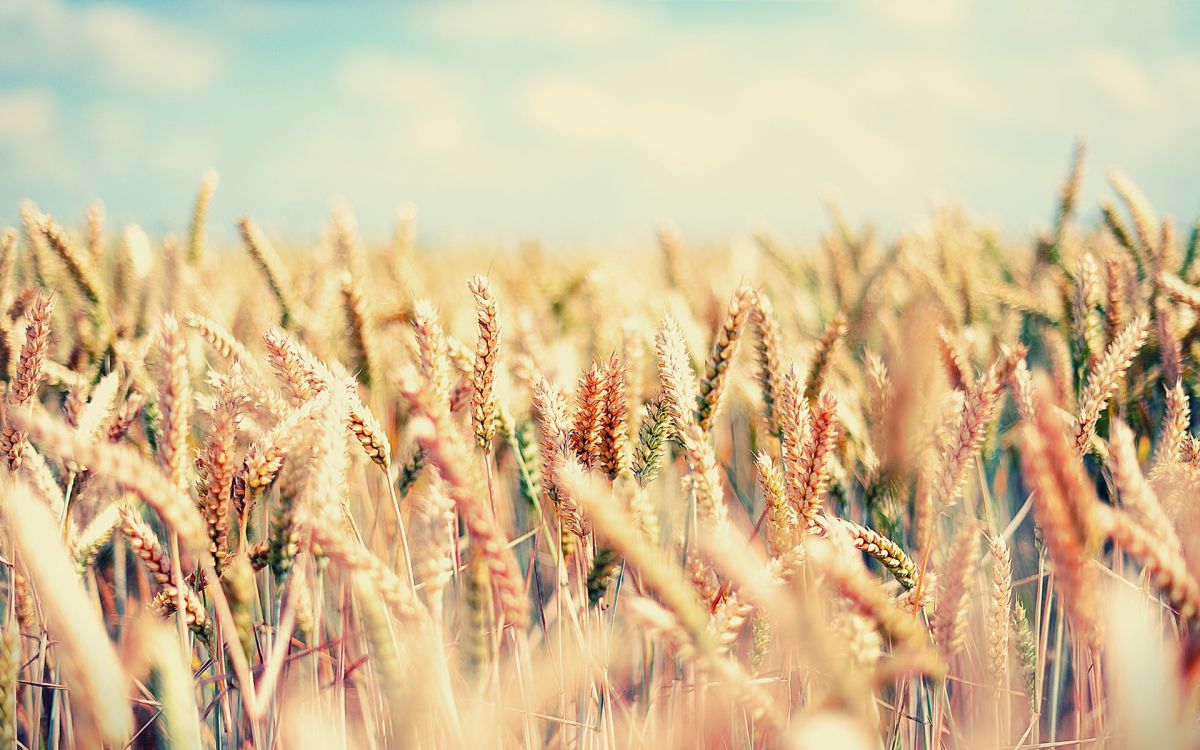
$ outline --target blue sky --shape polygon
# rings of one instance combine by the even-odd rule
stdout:
[[[113,223],[140,222],[155,232],[185,226],[198,179],[211,166],[222,175],[213,211],[214,235],[230,238],[233,218],[247,212],[278,233],[314,238],[335,201],[351,205],[365,233],[383,236],[400,204],[415,203],[424,239],[511,239],[539,235],[558,242],[645,239],[664,221],[697,238],[722,239],[761,227],[808,239],[824,224],[822,197],[835,195],[850,213],[896,231],[920,219],[935,199],[951,198],[1002,229],[1020,234],[1047,224],[1075,136],[1085,137],[1090,149],[1085,201],[1105,193],[1104,171],[1117,165],[1137,182],[1159,210],[1189,224],[1200,208],[1200,3],[1032,2],[645,2],[593,0],[422,2],[394,6],[369,3],[79,3],[62,0],[0,0],[0,222],[13,223],[19,199],[30,196],[51,213],[70,219],[101,196]]]

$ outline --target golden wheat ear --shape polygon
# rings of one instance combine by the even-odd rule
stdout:
[[[1092,484],[1086,475],[1072,435],[1054,408],[1047,382],[1035,382],[1033,398],[1033,420],[1022,425],[1020,437],[1020,453],[1022,473],[1034,493],[1034,517],[1043,534],[1043,544],[1054,567],[1056,589],[1081,636],[1088,643],[1098,643],[1100,631],[1096,600],[1096,572],[1090,563],[1097,543],[1093,510],[1099,503]]]
[[[206,240],[205,223],[211,202],[219,184],[219,174],[214,170],[210,169],[203,174],[196,196],[188,234],[188,244],[187,259],[189,264],[193,266],[199,265],[204,255]]]
[[[675,431],[673,437],[677,439],[696,421],[695,411],[699,397],[699,389],[682,333],[674,319],[668,316],[663,322],[656,336],[656,347],[660,384]]]
[[[626,377],[627,369],[614,355],[610,359],[604,371],[604,400],[599,420],[600,428],[599,466],[612,481],[616,481],[617,477],[626,467],[628,442]]]
[[[755,335],[756,357],[758,368],[758,377],[764,409],[764,416],[769,432],[778,435],[779,429],[777,417],[775,413],[778,387],[782,374],[779,350],[779,331],[773,308],[768,297],[763,292],[757,292],[752,296],[751,323]]]
[[[742,334],[753,307],[753,292],[747,287],[740,287],[734,294],[728,306],[725,317],[714,341],[711,353],[705,369],[705,374],[699,385],[699,403],[697,411],[697,420],[702,430],[709,432],[720,409],[730,366],[737,352]]]
[[[577,385],[570,440],[571,449],[586,469],[596,468],[600,461],[603,410],[606,397],[606,383],[602,371],[594,363],[582,371]]]
[[[473,421],[477,446],[485,452],[491,452],[495,432],[496,408],[494,392],[495,369],[500,337],[500,322],[498,308],[489,280],[482,276],[476,276],[469,282],[468,287],[475,301],[479,334],[475,352],[472,386]]]
[[[286,275],[281,259],[254,220],[248,217],[243,217],[238,220],[238,227],[247,250],[253,260],[260,270],[280,309],[280,325],[286,328],[294,321],[294,308],[290,300],[290,282]]]
[[[93,307],[102,308],[101,286],[91,262],[79,253],[63,228],[50,216],[42,216],[39,223],[39,230],[49,246],[60,259],[78,290]]]
[[[38,293],[26,314],[25,340],[21,348],[16,371],[7,399],[0,442],[0,450],[6,458],[9,470],[15,472],[20,468],[26,445],[26,432],[12,423],[7,412],[29,409],[43,378],[50,335],[50,321],[54,308],[53,298]]]
[[[371,328],[371,317],[366,302],[351,272],[347,271],[342,275],[340,287],[343,311],[346,319],[346,327],[351,347],[351,363],[360,383],[365,387],[370,387],[374,379],[375,359],[373,348],[374,338]]]
[[[1150,318],[1144,314],[1131,321],[1108,347],[1089,375],[1079,401],[1079,410],[1075,427],[1075,449],[1081,454],[1088,453],[1101,414],[1124,380],[1126,372],[1147,338]]]
[[[838,312],[830,321],[827,327],[818,341],[811,359],[804,388],[804,395],[806,399],[811,400],[815,399],[823,387],[834,350],[837,343],[843,339],[848,331],[847,320],[844,313]]]

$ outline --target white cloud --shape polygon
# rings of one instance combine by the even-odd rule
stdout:
[[[7,92],[0,92],[0,141],[18,145],[51,129],[55,125],[57,109],[53,95],[49,90],[40,88],[28,88]]]
[[[417,19],[422,28],[434,34],[448,38],[509,45],[517,44],[568,48],[581,45],[593,47],[616,42],[645,32],[652,25],[655,14],[643,5],[637,6],[622,1],[598,2],[592,0],[563,2],[559,0],[517,0],[501,3],[490,0],[469,0],[465,2],[433,3],[423,8]]]
[[[736,134],[727,118],[715,117],[702,102],[690,97],[667,100],[658,93],[633,84],[618,73],[612,77],[570,77],[555,73],[532,80],[516,95],[518,111],[527,122],[547,135],[567,143],[627,151],[645,162],[684,172],[703,172],[729,158],[735,144],[731,142]]]
[[[134,90],[166,95],[183,95],[199,91],[214,81],[223,67],[224,54],[220,46],[199,34],[131,7],[113,4],[78,6],[55,0],[8,0],[0,11],[0,61],[18,68],[34,61],[86,76],[92,76]]]
[[[949,146],[963,134],[954,131],[954,124],[1004,116],[1005,102],[971,67],[948,65],[944,57],[933,51],[865,50],[849,55],[818,38],[800,48],[788,48],[789,39],[812,32],[803,22],[793,21],[775,28],[658,28],[650,42],[624,60],[596,58],[567,70],[528,76],[515,97],[517,112],[526,124],[561,144],[631,152],[641,167],[658,167],[669,173],[724,180],[733,177],[784,186],[795,177],[772,171],[803,152],[811,168],[805,176],[828,181],[820,187],[835,187],[839,178],[868,179],[877,185],[910,180],[919,163],[915,155]]]
[[[86,48],[109,77],[120,83],[160,93],[181,93],[199,90],[214,80],[221,67],[221,53],[212,43],[181,28],[161,21],[132,8],[115,5],[97,5],[78,12],[79,30]]]
[[[1156,87],[1142,68],[1126,56],[1110,50],[1093,50],[1083,55],[1080,61],[1084,78],[1099,91],[1122,107],[1135,108],[1144,108],[1153,104],[1155,99]]]
[[[37,86],[0,93],[0,183],[22,186],[22,190],[29,190],[28,183],[47,184],[66,184],[80,176],[80,161],[73,156],[74,150],[68,139],[63,137],[59,101],[50,90]]]
[[[339,80],[347,91],[364,99],[383,99],[414,105],[429,100],[445,100],[452,91],[462,85],[462,79],[446,68],[429,63],[404,60],[375,49],[363,49],[351,53],[339,65]]]
[[[970,9],[968,0],[876,0],[867,4],[866,8],[873,14],[877,14],[898,28],[920,31],[946,33],[961,28],[968,18]]]
[[[446,69],[427,63],[402,60],[377,50],[361,50],[350,54],[339,64],[338,77],[342,89],[357,99],[360,106],[380,108],[389,113],[389,122],[394,124],[395,131],[390,137],[402,139],[407,149],[456,160],[477,143],[476,116],[469,104],[476,91],[471,80]]]

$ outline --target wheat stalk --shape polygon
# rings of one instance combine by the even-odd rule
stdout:
[[[44,508],[32,500],[28,489],[18,483],[9,489],[5,515],[12,529],[16,550],[21,557],[39,594],[38,600],[49,631],[58,642],[57,651],[64,664],[63,680],[72,692],[72,708],[77,738],[82,742],[123,744],[132,733],[132,716],[126,698],[127,678],[99,615],[76,576],[69,555],[60,542],[56,523]]]

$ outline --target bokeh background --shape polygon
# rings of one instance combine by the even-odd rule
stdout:
[[[100,196],[112,222],[139,221],[153,231],[185,227],[198,179],[208,166],[220,170],[221,186],[212,209],[212,237],[233,239],[232,218],[250,212],[265,226],[301,239],[314,237],[336,200],[352,205],[364,234],[386,232],[399,205],[414,203],[425,241],[514,240],[535,235],[563,245],[649,239],[656,224],[671,221],[687,236],[720,240],[760,227],[807,237],[824,222],[822,197],[835,196],[854,217],[869,217],[890,232],[911,224],[939,200],[953,200],[1006,232],[1024,233],[1049,223],[1055,194],[1078,136],[1090,146],[1082,206],[1094,206],[1108,165],[1118,165],[1136,180],[1155,206],[1189,223],[1200,204],[1200,3],[1034,2],[652,2],[610,1],[361,3],[86,3],[61,0],[0,0],[0,221],[12,224],[23,196],[69,221]]]

